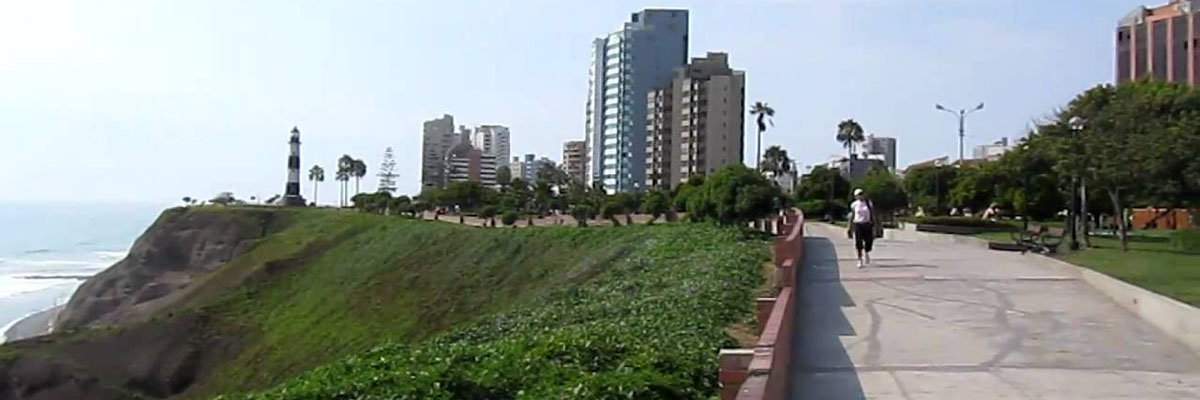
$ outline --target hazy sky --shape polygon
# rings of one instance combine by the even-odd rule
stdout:
[[[320,163],[331,179],[320,186],[322,203],[337,199],[332,173],[336,158],[344,152],[366,160],[371,177],[363,182],[363,190],[373,190],[383,148],[391,145],[397,152],[402,192],[418,191],[421,122],[450,112],[460,124],[496,123],[511,126],[513,154],[535,153],[559,160],[563,140],[582,138],[590,40],[618,28],[631,12],[650,6],[682,7],[691,10],[690,54],[726,50],[734,67],[747,71],[747,101],[764,100],[776,109],[775,127],[767,132],[765,144],[782,144],[802,165],[824,161],[843,150],[834,140],[837,121],[853,117],[870,133],[898,138],[899,165],[957,152],[956,123],[950,115],[933,110],[934,103],[967,108],[983,100],[988,106],[968,120],[967,147],[1022,133],[1033,119],[1043,117],[1083,89],[1112,79],[1115,22],[1141,2],[1128,0],[872,0],[713,1],[645,3],[630,1],[98,1],[0,0],[0,201],[70,200],[170,202],[187,195],[207,198],[221,190],[266,197],[284,190],[288,130],[295,124],[302,131],[304,169]],[[754,159],[753,126],[747,124],[746,160]]]

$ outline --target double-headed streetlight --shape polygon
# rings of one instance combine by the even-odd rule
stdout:
[[[950,113],[958,118],[959,126],[959,147],[960,149],[959,160],[960,166],[964,158],[964,143],[965,132],[964,125],[965,117],[969,114],[983,109],[984,105],[985,104],[981,103],[978,106],[971,110],[961,109],[957,111],[957,112],[946,108],[939,104],[935,105],[936,109]]]

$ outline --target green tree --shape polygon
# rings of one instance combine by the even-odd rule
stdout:
[[[950,191],[958,173],[958,169],[950,166],[923,166],[909,169],[905,174],[903,185],[903,189],[909,196],[912,205],[920,208],[928,215],[945,215]]]
[[[794,196],[796,201],[805,214],[812,217],[818,217],[822,216],[831,219],[836,219],[844,217],[850,201],[851,184],[835,170],[822,166],[816,166],[808,174],[804,175],[794,190]]]
[[[865,141],[864,131],[860,124],[852,119],[848,119],[839,123],[836,138],[848,151],[848,157],[852,158],[854,152],[855,144]]]
[[[767,128],[768,123],[773,127],[773,117],[776,111],[766,103],[757,100],[753,105],[750,111],[751,115],[755,116],[758,132],[756,158],[756,165],[761,171],[762,163],[762,137]]]
[[[771,172],[776,176],[783,173],[790,172],[792,167],[792,161],[789,157],[787,151],[776,145],[767,147],[767,149],[763,155],[763,165],[760,169],[765,172]]]
[[[360,180],[366,175],[367,171],[367,167],[364,161],[360,159],[354,159],[352,165],[351,174],[355,179],[356,184],[355,189],[355,193],[361,193],[359,186]]]
[[[533,199],[534,209],[539,216],[544,216],[553,208],[555,197],[552,185],[547,182],[536,182],[534,190]]]
[[[643,199],[642,207],[642,211],[647,214],[652,215],[647,224],[653,224],[661,216],[670,211],[671,205],[671,200],[668,193],[660,189],[657,189],[647,192]]]
[[[524,180],[520,178],[511,179],[508,196],[509,201],[508,207],[517,210],[527,210],[532,201],[534,194],[531,190],[530,185]]]
[[[313,183],[313,201],[314,205],[317,201],[318,189],[318,183],[325,181],[325,176],[324,169],[318,165],[314,165],[309,171],[308,179]]]
[[[349,197],[348,192],[348,181],[353,176],[354,164],[354,159],[350,156],[345,154],[337,160],[337,170],[335,174],[335,179],[341,183],[341,190],[339,202],[339,207],[344,207],[347,205]]]
[[[183,202],[185,206],[189,205],[192,203],[193,199],[189,196],[184,196],[182,199]]]
[[[505,189],[513,178],[509,166],[503,165],[496,168],[495,177],[497,184]]]
[[[778,188],[759,173],[738,164],[731,164],[722,167],[709,176],[696,192],[691,195],[687,202],[690,219],[698,221],[712,221],[724,225],[735,225],[742,224],[768,216],[775,212],[781,194]]]
[[[492,226],[490,227],[495,227],[495,217],[498,212],[497,206],[488,205],[480,208],[479,213],[480,217],[486,220],[486,224]]]
[[[894,175],[885,168],[876,167],[871,169],[864,177],[855,182],[855,186],[862,189],[869,197],[873,206],[881,216],[888,216],[895,211],[906,207],[908,203],[907,196],[903,191],[899,182]]]
[[[487,187],[478,182],[465,181],[463,182],[451,182],[437,194],[438,205],[445,207],[452,207],[457,206],[464,210],[474,210],[484,204],[492,204],[497,195],[495,190]]]
[[[997,188],[1002,178],[999,173],[999,162],[989,162],[972,166],[964,166],[959,168],[956,178],[952,184],[948,196],[949,204],[956,206],[966,207],[976,211],[986,209],[992,202],[998,202],[1000,196]]]

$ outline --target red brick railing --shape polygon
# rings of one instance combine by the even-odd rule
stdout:
[[[772,247],[773,258],[776,269],[777,296],[773,298],[761,298],[757,300],[759,338],[753,349],[725,349],[720,351],[719,380],[721,387],[720,396],[722,400],[738,400],[783,399],[787,394],[793,330],[795,314],[794,291],[795,275],[803,257],[803,215],[797,210],[790,210],[786,216],[765,221],[759,225],[777,234]]]

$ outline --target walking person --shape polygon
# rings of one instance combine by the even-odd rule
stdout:
[[[863,268],[870,264],[870,254],[876,234],[876,226],[878,226],[878,219],[870,200],[862,189],[858,188],[854,190],[855,201],[850,204],[850,222],[847,233],[854,237],[857,254],[857,268]]]

